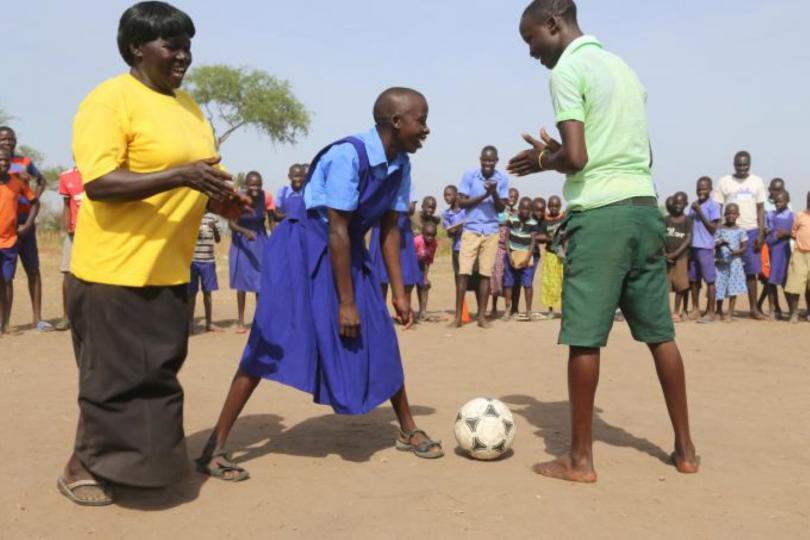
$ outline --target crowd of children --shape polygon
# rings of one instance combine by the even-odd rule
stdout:
[[[665,254],[673,299],[672,316],[674,322],[693,320],[703,324],[719,319],[733,322],[737,296],[748,293],[743,261],[750,237],[736,224],[741,209],[734,202],[723,206],[713,195],[713,180],[704,176],[696,181],[696,200],[690,204],[688,195],[682,190],[666,198]],[[560,196],[525,198],[512,186],[498,216],[498,247],[490,277],[491,308],[486,316],[490,319],[533,321],[553,319],[562,304],[564,247],[556,233],[566,216]],[[765,236],[760,256],[763,270],[758,275],[763,288],[757,307],[768,301],[770,319],[779,320],[783,316],[778,293],[781,288],[788,302],[788,321],[799,322],[799,301],[802,294],[810,306],[807,269],[810,264],[810,198],[807,212],[793,213],[784,180],[776,177],[768,186],[770,210],[765,213]],[[246,333],[245,306],[247,293],[259,294],[262,253],[274,225],[304,210],[303,190],[308,164],[296,163],[289,167],[288,181],[274,196],[262,189],[262,175],[254,170],[245,175],[244,191],[253,201],[254,213],[230,222],[229,287],[237,292],[237,333]],[[0,154],[0,194],[9,198],[8,208],[16,207],[1,233],[2,278],[0,320],[7,333],[13,294],[12,282],[19,257],[27,271],[34,309],[34,328],[42,332],[53,328],[40,316],[41,286],[35,240],[24,256],[21,238],[36,234],[33,222],[45,181],[30,159],[13,154],[17,142],[2,144],[14,135],[10,128],[0,128],[0,151],[9,155],[8,166]],[[416,321],[437,321],[443,318],[429,313],[430,272],[439,244],[440,230],[449,240],[454,280],[458,282],[461,242],[466,212],[461,207],[458,187],[452,184],[445,187],[442,195],[447,208],[437,217],[437,199],[431,195],[423,198],[418,214],[412,194],[410,211],[401,213],[399,221],[404,283],[409,296],[416,289]],[[191,269],[190,295],[203,294],[205,331],[222,331],[212,321],[212,292],[218,290],[214,245],[220,242],[223,230],[219,217],[209,213],[202,219]],[[83,194],[81,177],[75,167],[61,176],[59,193],[64,199],[63,227],[66,233],[61,271],[68,276],[72,236]],[[379,246],[379,232],[375,227],[370,237],[370,252],[382,278],[381,288],[386,292],[387,282]],[[476,264],[464,290],[477,291],[481,273]],[[533,310],[535,276],[539,270],[540,310]],[[58,330],[70,329],[65,315],[54,326]],[[498,298],[504,298],[504,312],[498,312]],[[705,284],[705,302],[701,308],[701,292]],[[193,306],[189,325],[195,330]]]
[[[736,201],[721,205],[722,196],[713,190],[712,179],[702,176],[696,183],[696,199],[690,206],[687,193],[679,191],[666,199],[666,229],[665,246],[669,283],[674,296],[673,321],[696,320],[700,323],[711,323],[717,318],[729,322],[734,320],[737,296],[749,294],[753,298],[750,281],[751,252],[758,269],[755,273],[764,287],[758,303],[751,307],[751,317],[759,320],[764,300],[769,300],[768,320],[780,320],[783,316],[777,294],[781,288],[788,302],[787,319],[792,323],[799,323],[799,301],[802,294],[810,307],[810,294],[806,261],[810,245],[810,192],[808,196],[806,211],[796,214],[790,209],[790,196],[782,179],[776,178],[769,183],[767,202],[758,204],[771,209],[763,212],[762,242],[738,225],[742,209]],[[700,306],[700,289],[706,284],[706,299],[703,311]],[[748,157],[747,153],[739,153],[737,157]],[[810,309],[806,317],[810,322]],[[692,305],[689,310],[690,292]]]

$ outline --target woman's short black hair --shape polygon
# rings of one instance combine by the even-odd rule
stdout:
[[[126,63],[130,66],[134,65],[134,58],[129,46],[137,46],[161,38],[171,37],[185,34],[190,38],[195,35],[195,27],[190,17],[184,12],[165,2],[159,1],[144,1],[133,5],[124,12],[120,19],[117,36],[117,42],[120,54]]]

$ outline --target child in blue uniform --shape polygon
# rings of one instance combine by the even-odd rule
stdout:
[[[313,160],[304,190],[305,216],[285,219],[270,238],[264,259],[261,294],[250,337],[216,426],[197,464],[200,471],[228,481],[244,480],[248,473],[231,461],[224,450],[232,426],[261,378],[271,379],[312,394],[315,402],[330,405],[339,414],[364,414],[390,399],[401,428],[395,447],[424,458],[442,457],[441,445],[415,426],[405,391],[403,370],[396,336],[363,237],[374,226],[381,222],[381,242],[398,322],[410,328],[414,318],[402,280],[398,213],[409,211],[410,163],[407,154],[416,152],[429,133],[426,123],[428,107],[424,97],[413,89],[391,88],[382,93],[374,104],[375,127],[368,132],[339,141],[322,150]]]
[[[288,173],[289,184],[281,187],[276,194],[276,207],[274,213],[274,218],[279,223],[289,215],[297,212],[303,208],[303,188],[305,177],[304,172],[305,168],[303,164],[296,163],[290,166]]]
[[[232,240],[229,254],[230,288],[237,291],[237,304],[238,316],[236,333],[246,333],[244,318],[246,298],[246,292],[256,293],[257,297],[260,290],[262,259],[268,237],[265,226],[266,216],[265,196],[262,190],[262,177],[257,171],[251,171],[245,177],[245,193],[251,200],[252,212],[236,220],[230,220],[229,225],[232,231]]]

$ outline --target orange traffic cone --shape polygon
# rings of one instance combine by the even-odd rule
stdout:
[[[463,301],[461,319],[462,323],[465,324],[471,322],[471,318],[469,312],[467,303],[465,298]]]

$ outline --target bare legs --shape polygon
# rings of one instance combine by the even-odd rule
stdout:
[[[592,427],[594,398],[599,379],[600,363],[600,350],[592,348],[570,347],[568,370],[569,397],[571,409],[571,444],[569,452],[555,460],[537,465],[535,471],[545,476],[577,482],[595,482],[597,477],[594,467],[592,447],[593,442]],[[679,472],[686,473],[698,472],[698,462],[690,435],[684,369],[680,354],[674,341],[649,345],[663,392],[675,436],[675,450],[673,454],[673,462]]]
[[[6,334],[9,332],[10,316],[13,299],[13,281],[11,280],[5,281],[1,275],[0,278],[0,334]]]
[[[42,302],[42,285],[41,274],[38,267],[27,274],[27,278],[29,294],[31,301],[33,317],[33,325],[36,327],[38,323],[42,320],[41,308]]]
[[[477,304],[478,308],[477,319],[478,326],[489,329],[490,325],[486,318],[486,308],[490,292],[490,277],[481,275],[480,278],[479,288],[477,292]],[[455,317],[449,326],[454,327],[462,327],[461,313],[463,308],[464,296],[467,290],[469,275],[463,274],[459,274],[456,285],[456,304]]]
[[[241,371],[237,371],[230,388],[216,425],[203,451],[203,456],[211,457],[207,464],[209,468],[214,468],[218,465],[224,465],[227,460],[223,456],[228,437],[235,422],[261,379],[245,373]],[[397,418],[401,431],[410,432],[416,428],[404,386],[391,398],[391,403]],[[427,440],[423,434],[419,433],[412,436],[409,443],[417,445]],[[237,476],[238,471],[230,471],[225,473],[225,480],[231,479],[230,475]]]
[[[246,291],[237,291],[237,309],[238,313],[237,324],[237,332],[245,332],[245,324],[244,320],[246,299]]]
[[[757,290],[758,284],[756,275],[746,275],[746,281],[750,311],[750,318],[757,320],[767,320],[767,318],[757,306]]]

